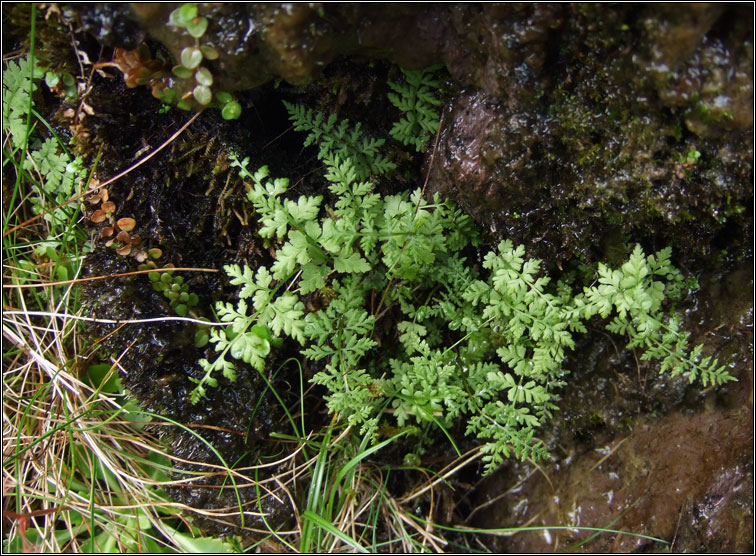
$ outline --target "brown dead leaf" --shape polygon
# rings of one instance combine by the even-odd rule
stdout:
[[[128,232],[132,231],[136,225],[136,221],[132,218],[127,217],[117,220],[117,226],[122,230]]]
[[[131,244],[131,238],[128,232],[122,231],[116,235],[116,241],[126,244]]]

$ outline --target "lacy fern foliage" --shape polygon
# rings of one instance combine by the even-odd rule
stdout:
[[[27,120],[33,106],[32,96],[37,87],[35,80],[41,79],[44,75],[44,70],[35,65],[30,64],[28,58],[22,58],[17,61],[9,60],[3,72],[3,131],[10,132],[14,147],[19,148],[23,146],[27,135]]]
[[[673,377],[684,373],[692,382],[699,378],[704,386],[721,384],[734,379],[710,356],[701,358],[703,346],[698,344],[689,354],[688,342],[689,334],[680,331],[679,319],[673,315],[666,315],[662,310],[662,303],[667,299],[679,299],[688,287],[698,287],[694,279],[686,283],[679,271],[670,263],[671,249],[667,248],[654,255],[646,256],[637,244],[628,261],[618,269],[611,269],[600,263],[598,269],[599,285],[587,288],[582,295],[576,298],[576,307],[587,319],[597,313],[604,319],[614,316],[605,327],[612,333],[629,336],[628,348],[638,348],[642,350],[641,360],[661,360],[660,372],[669,371]]]
[[[338,120],[336,114],[326,115],[320,112],[287,102],[283,101],[296,131],[304,131],[309,132],[303,145],[307,146],[315,144],[319,146],[319,158],[334,162],[337,158],[342,161],[348,159],[352,161],[352,170],[358,180],[365,180],[372,176],[380,176],[395,168],[395,164],[381,154],[381,149],[386,141],[381,138],[377,139],[365,135],[360,123],[350,127],[348,119]]]
[[[390,134],[393,138],[405,145],[412,145],[419,153],[424,150],[432,136],[437,132],[439,124],[438,108],[441,103],[438,95],[440,86],[439,78],[435,75],[442,66],[432,66],[423,70],[410,71],[401,69],[403,80],[398,82],[388,81],[388,85],[394,91],[387,95],[392,104],[403,112],[403,117],[393,125]]]
[[[77,208],[74,204],[49,212],[49,208],[60,204],[72,196],[76,188],[81,186],[86,176],[86,171],[80,158],[72,158],[66,151],[62,142],[56,137],[41,138],[37,130],[30,126],[32,133],[27,133],[27,123],[37,122],[36,117],[28,118],[34,109],[33,94],[38,88],[37,82],[44,76],[45,70],[29,62],[27,58],[22,58],[17,61],[9,61],[3,75],[3,130],[9,134],[13,147],[23,154],[22,167],[32,180],[36,194],[29,199],[36,214],[46,212],[44,219],[51,225],[52,235],[66,229],[68,223],[75,215]]]
[[[638,245],[626,263],[616,270],[600,264],[597,284],[576,293],[562,281],[555,284],[542,272],[540,260],[526,258],[524,248],[505,241],[484,257],[481,274],[470,265],[461,252],[479,240],[471,220],[448,201],[423,199],[420,191],[382,197],[375,193],[371,182],[360,179],[351,159],[323,154],[333,206],[324,206],[324,196],[287,198],[288,180],[270,177],[266,166],[250,173],[247,159],[230,158],[250,187],[248,196],[258,215],[260,236],[278,242],[273,265],[253,270],[235,265],[225,267],[232,283],[240,287],[238,304],[218,303],[218,316],[230,326],[211,335],[219,356],[212,362],[201,360],[205,373],[191,397],[196,402],[208,386],[216,385],[215,370],[234,380],[236,359],[262,371],[273,346],[284,335],[304,346],[303,355],[325,365],[311,380],[325,387],[328,409],[376,440],[381,419],[393,419],[399,427],[431,423],[444,427],[460,417],[467,420],[467,432],[483,440],[487,472],[509,457],[540,459],[548,454],[535,433],[557,408],[558,395],[570,372],[562,366],[567,353],[575,344],[574,334],[586,333],[585,321],[598,315],[607,321],[607,331],[630,337],[628,346],[644,349],[643,357],[661,360],[660,372],[682,373],[705,384],[720,384],[732,379],[714,359],[701,357],[701,346],[688,351],[687,336],[663,309],[664,299],[680,297],[689,285],[671,264],[669,249],[647,257]],[[304,298],[315,295],[323,301],[320,309],[305,311]],[[393,320],[388,333],[383,320]]]
[[[527,258],[524,247],[505,240],[483,257],[480,271],[466,260],[465,250],[480,243],[472,220],[451,203],[436,196],[428,202],[420,191],[384,196],[377,195],[370,177],[381,173],[388,162],[377,152],[378,141],[364,138],[359,124],[349,132],[347,124],[287,103],[297,129],[309,131],[307,143],[318,143],[330,195],[289,197],[287,178],[271,178],[267,166],[251,172],[247,160],[231,155],[232,164],[248,185],[248,198],[259,220],[258,235],[276,246],[273,264],[255,269],[233,265],[224,267],[233,285],[240,287],[238,303],[218,302],[217,313],[228,328],[210,334],[218,357],[199,361],[205,373],[190,396],[194,403],[216,382],[215,371],[234,381],[239,360],[263,372],[272,349],[286,336],[303,346],[302,355],[321,364],[312,381],[323,386],[329,409],[373,440],[378,440],[381,420],[394,421],[397,426],[433,425],[445,428],[457,419],[466,419],[466,432],[481,439],[488,473],[509,457],[540,459],[548,455],[537,430],[556,411],[559,393],[570,373],[562,364],[589,319],[603,318],[609,332],[628,337],[628,348],[641,348],[643,358],[660,360],[660,372],[685,375],[706,385],[725,383],[733,378],[711,357],[701,358],[703,347],[688,348],[688,335],[681,332],[678,320],[665,312],[664,301],[681,297],[695,283],[687,282],[671,263],[669,248],[647,257],[639,245],[621,267],[614,269],[602,264],[597,268],[597,283],[576,291],[564,281],[554,281],[542,272],[541,261]],[[320,308],[307,310],[305,300],[316,298]]]

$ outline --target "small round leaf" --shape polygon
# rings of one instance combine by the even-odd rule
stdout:
[[[169,23],[174,26],[185,27],[185,22],[184,18],[182,14],[182,8],[180,7],[172,11],[169,17]]]
[[[206,59],[211,60],[215,60],[219,57],[219,53],[215,48],[205,45],[204,45],[199,48],[203,51],[202,52]]]
[[[238,119],[240,115],[242,110],[240,104],[236,101],[233,100],[226,103],[222,110],[222,117],[226,120],[233,120]]]
[[[194,343],[195,347],[200,348],[205,346],[209,341],[209,333],[205,330],[197,330],[194,337]]]
[[[225,104],[232,100],[233,98],[231,94],[227,92],[223,91],[216,91],[215,94],[216,100],[221,104]]]
[[[59,75],[48,71],[45,75],[45,82],[49,88],[53,88],[58,85],[60,79]]]
[[[203,55],[200,49],[196,47],[185,47],[181,52],[180,58],[182,66],[191,70],[197,68],[202,61]]]
[[[203,67],[199,67],[195,74],[195,78],[198,84],[210,87],[213,83],[213,76],[207,68]]]
[[[186,28],[190,35],[196,38],[199,38],[203,36],[207,28],[208,24],[208,20],[204,17],[200,17],[198,18],[194,18],[190,21],[187,22]]]
[[[192,71],[189,69],[181,65],[177,65],[172,68],[173,74],[182,79],[189,79],[192,75]]]
[[[187,3],[178,8],[179,16],[184,25],[188,24],[191,20],[197,17],[197,7],[196,3]]]
[[[136,223],[135,219],[126,217],[120,219],[116,222],[119,229],[123,231],[128,232],[132,231],[136,227]]]
[[[193,90],[193,94],[195,99],[202,105],[207,105],[211,102],[212,98],[212,93],[209,87],[202,85],[197,85]]]

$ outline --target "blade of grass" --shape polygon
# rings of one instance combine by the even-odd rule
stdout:
[[[319,451],[316,457],[316,462],[311,475],[306,505],[306,511],[317,514],[319,507],[322,503],[323,486],[327,483],[328,472],[327,471],[328,451],[330,447],[330,441],[337,417],[335,414],[326,430],[324,438],[321,442]],[[320,545],[319,541],[320,535],[317,535],[317,540],[313,538],[316,523],[310,519],[303,518],[302,532],[300,542],[300,551],[305,553],[317,551]]]
[[[363,547],[353,539],[335,527],[329,522],[316,513],[306,509],[302,516],[306,520],[314,524],[359,552],[364,553],[368,553],[368,550]]]
[[[348,461],[341,467],[336,475],[325,510],[325,515],[331,517],[333,516],[335,496],[339,486],[346,475],[352,472],[361,461],[382,449],[406,434],[410,431],[404,430],[393,436],[365,450],[363,445],[360,446],[361,449],[359,453]],[[367,438],[363,436],[363,443],[367,442]]]
[[[457,533],[486,534],[497,535],[517,533],[527,531],[557,531],[561,530],[568,531],[591,531],[600,533],[619,534],[640,538],[664,544],[669,544],[669,542],[659,538],[643,534],[601,527],[571,526],[532,526],[484,529],[480,528],[453,526],[447,526],[429,522],[419,517],[414,516],[417,521],[426,525],[431,525],[435,528]]]

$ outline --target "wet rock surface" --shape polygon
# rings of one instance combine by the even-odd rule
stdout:
[[[210,20],[203,42],[222,52],[210,65],[219,87],[236,92],[244,110],[241,120],[227,122],[208,109],[172,147],[110,188],[120,216],[133,217],[146,245],[163,249],[163,263],[216,269],[227,263],[255,264],[270,257],[256,239],[242,184],[228,168],[228,147],[252,156],[251,168],[269,164],[274,175],[292,177],[298,192],[318,189],[313,154],[289,128],[281,97],[364,123],[369,130],[384,136],[394,115],[385,99],[388,60],[412,69],[442,62],[446,68],[445,103],[436,154],[409,155],[395,144],[391,155],[401,167],[385,189],[415,187],[429,174],[427,192],[453,198],[487,230],[489,243],[508,237],[553,269],[624,257],[628,243],[641,242],[649,251],[672,244],[676,264],[701,277],[702,291],[685,309],[684,326],[740,380],[717,391],[656,375],[656,369],[599,332],[588,337],[565,365],[575,372],[551,427],[543,433],[556,459],[540,468],[511,462],[492,478],[467,477],[445,499],[444,519],[489,527],[548,524],[606,527],[664,538],[675,551],[752,551],[753,483],[753,14],[747,5],[430,4],[416,5],[201,5],[200,10]],[[252,466],[265,451],[270,431],[285,431],[280,408],[270,401],[255,370],[241,368],[237,384],[224,382],[196,407],[186,402],[200,371],[195,362],[211,348],[195,348],[192,329],[168,323],[133,326],[107,338],[104,351],[121,360],[124,382],[145,408],[198,428],[228,462]],[[97,73],[87,101],[95,113],[85,121],[91,157],[102,147],[101,175],[112,176],[166,139],[190,116],[174,109],[164,114],[149,92]],[[181,4],[82,6],[81,25],[108,47],[135,48],[146,40],[154,54],[173,64],[190,39],[165,25],[170,12]],[[85,290],[90,313],[120,319],[171,314],[166,302],[143,275],[118,282],[93,282]],[[522,533],[494,544],[501,551],[554,551],[588,538],[588,532]],[[209,316],[212,303],[236,294],[220,274],[185,273],[188,285],[200,296],[200,312]],[[178,457],[217,465],[217,455],[185,430],[159,432]],[[175,488],[175,499],[198,507],[234,508],[231,492],[218,499],[216,484]],[[99,242],[86,264],[89,276],[135,270],[134,259],[119,256]],[[603,535],[579,547],[584,550],[658,551],[665,547],[637,537]],[[276,383],[285,394],[299,379],[283,371]],[[281,524],[289,518],[285,506],[272,504],[266,510]],[[207,524],[209,532],[231,532],[239,522]],[[116,325],[92,328],[93,339],[114,332]],[[84,38],[80,44],[95,61],[99,50]],[[438,448],[435,463],[452,454]]]
[[[721,389],[700,391],[685,380],[656,377],[653,369],[631,357],[621,358],[605,346],[579,350],[588,357],[561,401],[560,417],[546,434],[554,459],[540,464],[511,462],[504,470],[477,485],[467,522],[476,526],[492,528],[553,525],[606,528],[663,539],[667,545],[643,537],[574,529],[525,532],[498,538],[492,545],[496,551],[517,553],[570,551],[603,552],[635,552],[671,550],[675,552],[750,552],[753,548],[753,320],[752,288],[753,274],[749,266],[723,276],[705,276],[698,306],[689,308],[690,327],[730,368],[739,381]]]
[[[725,22],[738,15],[724,12],[721,7],[681,6],[673,12],[626,6],[616,9],[584,5],[559,11],[558,21],[545,15],[539,27],[534,16],[525,20],[538,28],[531,36],[551,38],[528,44],[541,46],[541,54],[532,66],[524,57],[519,67],[527,69],[506,77],[507,90],[468,76],[478,88],[462,91],[448,104],[436,162],[431,171],[430,189],[455,198],[496,237],[511,238],[553,263],[575,258],[595,259],[596,237],[620,234],[673,244],[678,254],[711,255],[724,237],[732,238],[732,225],[744,230],[750,217],[752,141],[752,20],[720,32]],[[740,252],[751,248],[741,243]]]
[[[658,418],[643,416],[628,435],[601,435],[597,440],[606,444],[583,453],[573,454],[558,464],[542,465],[540,470],[524,465],[517,470],[520,480],[513,483],[511,477],[503,484],[488,484],[489,492],[507,494],[476,514],[475,525],[487,527],[547,526],[557,524],[577,527],[573,530],[557,530],[519,533],[494,544],[499,551],[517,553],[562,551],[571,548],[589,552],[626,552],[671,550],[675,552],[750,552],[753,548],[753,475],[750,424],[753,418],[752,409],[745,407],[724,409],[714,407],[695,414],[677,412]],[[595,531],[579,531],[580,526],[618,530],[633,534],[603,533],[594,538]],[[665,540],[667,545],[634,535],[649,535]]]
[[[330,63],[343,57],[380,58],[412,69],[442,62],[454,81],[428,190],[455,198],[497,238],[506,237],[527,245],[532,252],[558,266],[574,257],[591,261],[601,255],[592,248],[606,230],[661,244],[670,243],[686,256],[715,255],[724,239],[742,235],[752,216],[751,195],[753,144],[753,14],[745,5],[697,4],[662,5],[466,4],[385,5],[299,4],[225,5],[201,4],[198,12],[210,22],[200,42],[217,50],[221,57],[208,64],[219,90],[245,90],[277,78],[299,86],[319,78]],[[88,28],[112,44],[133,39],[132,25],[167,49],[175,61],[195,39],[167,24],[170,12],[181,4],[135,4],[102,13],[95,7],[83,8]],[[181,95],[191,94],[192,82],[172,77],[171,82]],[[749,248],[749,240],[736,246],[741,259]]]

